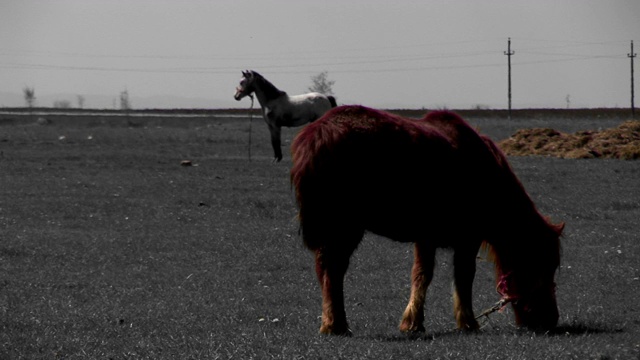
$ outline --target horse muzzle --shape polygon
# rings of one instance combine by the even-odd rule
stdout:
[[[240,88],[236,88],[236,92],[234,96],[234,99],[237,101],[239,101],[247,95],[244,90],[245,89]]]
[[[555,297],[549,297],[551,298],[541,299],[539,298],[528,302],[526,298],[518,301],[513,304],[516,319],[516,323],[521,326],[537,331],[541,330],[546,331],[550,330],[556,327],[559,319],[559,314]]]

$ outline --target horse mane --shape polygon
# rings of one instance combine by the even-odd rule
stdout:
[[[504,281],[504,277],[514,271],[525,270],[529,262],[535,262],[546,261],[549,268],[555,271],[559,266],[562,249],[560,241],[566,223],[553,224],[549,218],[541,214],[530,199],[521,182],[515,175],[504,154],[493,141],[486,137],[481,135],[482,139],[494,157],[498,165],[502,168],[505,175],[511,177],[510,183],[531,202],[530,212],[525,225],[530,230],[523,232],[528,236],[536,240],[535,246],[525,248],[519,247],[511,240],[507,246],[504,242],[483,241],[481,252],[485,253],[485,258],[495,264],[495,268],[499,281]],[[508,257],[510,251],[526,252],[525,256],[520,258],[528,261],[514,264],[506,262],[502,259]],[[504,224],[513,227],[522,226],[522,224]],[[508,232],[515,233],[513,230]]]
[[[266,99],[274,99],[282,96],[286,96],[287,94],[286,92],[279,89],[269,81],[256,71],[252,70],[251,71],[255,78],[255,81],[259,83],[261,88],[265,94]]]
[[[559,266],[561,248],[559,239],[562,234],[564,223],[554,224],[546,217],[540,213],[511,167],[505,155],[493,141],[486,136],[480,134],[458,115],[448,111],[435,111],[426,115],[421,121],[435,126],[452,140],[455,147],[461,152],[465,153],[471,160],[468,166],[480,166],[484,168],[493,167],[495,175],[487,182],[479,186],[494,188],[494,193],[501,193],[505,195],[500,198],[485,199],[485,209],[494,213],[501,213],[506,215],[500,226],[503,236],[490,236],[496,234],[486,234],[487,238],[483,242],[482,248],[488,260],[494,262],[498,273],[503,274],[527,266],[526,262],[549,261],[549,267],[555,269]],[[512,252],[517,252],[524,256],[517,256],[528,260],[524,263],[508,263],[502,259],[511,257]],[[514,234],[524,234],[530,241],[518,241],[514,238]],[[516,219],[508,217],[514,209],[518,209],[517,214],[527,214]],[[527,248],[523,244],[530,244]]]
[[[565,224],[564,222],[558,224],[554,224],[546,217],[544,217],[549,238],[542,240],[549,242],[550,248],[552,253],[558,253],[557,261],[553,261],[551,265],[557,268],[559,264],[560,256],[562,252],[561,244],[559,240],[563,235]],[[484,260],[494,263],[498,272],[503,273],[511,270],[504,267],[499,254],[494,245],[488,241],[483,241],[480,252],[484,254]],[[539,260],[537,257],[536,258],[532,258],[532,260]],[[536,254],[537,256],[542,254]]]

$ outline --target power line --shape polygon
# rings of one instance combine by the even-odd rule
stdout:
[[[246,54],[236,55],[210,56],[203,57],[184,55],[173,56],[169,55],[122,55],[92,54],[72,52],[49,51],[0,50],[0,57],[25,56],[41,58],[46,57],[63,57],[101,59],[106,60],[114,58],[119,59],[162,60],[236,61],[253,60],[245,63],[256,68],[291,73],[306,73],[318,68],[327,69],[334,73],[368,73],[418,71],[497,67],[498,63],[468,64],[425,65],[423,61],[477,57],[494,54],[495,51],[438,52],[434,53],[406,55],[399,54],[385,55],[354,55],[362,51],[386,49],[409,49],[421,46],[434,47],[450,43],[427,43],[371,48],[350,49],[345,55],[342,51],[329,58],[322,56],[316,56],[312,54],[327,54],[329,50],[319,50],[311,52],[263,53],[252,56]],[[45,69],[73,71],[120,72],[186,74],[220,74],[237,71],[238,65],[205,66],[201,67],[190,66],[178,67],[165,66],[151,67],[148,63],[143,67],[120,67],[102,66],[35,63],[26,63],[6,62],[0,64],[0,68],[11,69]],[[619,59],[619,56],[576,54],[564,54],[545,52],[537,52],[531,49],[522,49],[518,52],[546,56],[560,56],[564,59],[546,59],[522,62],[517,65],[526,65],[596,59]],[[354,68],[353,66],[383,64],[397,64],[406,63],[401,67]],[[611,42],[575,42],[569,42],[581,46],[613,43]],[[542,41],[550,43],[566,43],[566,41],[533,39],[533,41]],[[455,42],[455,44],[470,43],[475,41],[468,40]],[[284,56],[287,54],[304,54],[304,56]],[[409,64],[409,62],[423,62],[423,64]],[[558,48],[555,45],[541,48]],[[308,61],[314,58],[315,62]]]
[[[255,53],[238,53],[231,55],[186,55],[138,54],[119,54],[115,55],[103,53],[91,53],[56,51],[38,51],[19,49],[0,49],[0,56],[56,57],[86,58],[105,59],[130,59],[153,60],[200,60],[204,61],[219,60],[274,59],[290,58],[297,59],[314,59],[323,58],[323,54],[332,59],[338,58],[343,59],[356,59],[364,57],[371,58],[383,58],[387,56],[369,55],[358,55],[358,53],[372,51],[379,53],[384,50],[418,49],[422,50],[435,48],[443,45],[472,44],[486,43],[495,39],[486,39],[482,40],[466,40],[450,42],[432,42],[401,45],[397,45],[340,49],[300,50],[267,53],[263,52]],[[557,45],[533,47],[527,47],[520,45],[520,53],[532,53],[536,50],[604,45],[611,46],[620,44],[620,41],[606,41],[594,42],[569,40],[518,38],[518,40],[525,40],[563,45]],[[452,54],[435,51],[435,53],[422,55],[417,55],[426,58],[457,57],[463,57],[471,55],[482,55],[495,52],[491,51],[467,52],[463,53],[456,52]],[[403,55],[394,55],[398,57]]]
[[[85,71],[108,72],[128,72],[151,73],[171,73],[194,74],[226,74],[237,71],[238,67],[208,68],[176,68],[154,69],[132,68],[121,68],[78,66],[65,66],[41,64],[30,64],[0,63],[0,68],[11,69],[46,70]],[[498,67],[503,65],[496,63],[489,63],[485,64],[463,65],[422,66],[395,68],[359,69],[340,69],[332,70],[332,73],[370,73],[393,72],[419,71],[476,68]],[[288,73],[293,74],[306,73],[314,70],[309,70],[310,67],[325,67],[329,64],[309,64],[305,65],[273,65],[275,66],[263,65],[259,67],[262,69],[275,69],[270,73]],[[293,68],[305,68],[301,70],[289,70]],[[288,69],[286,70],[277,70],[279,69]]]
[[[156,73],[189,74],[222,74],[237,71],[238,65],[215,67],[177,67],[152,69],[148,68],[122,67],[82,66],[46,64],[41,63],[0,63],[0,67],[5,69],[52,70],[79,71]],[[305,73],[314,68],[323,68],[335,66],[393,63],[436,59],[455,58],[472,55],[489,54],[489,51],[456,55],[449,55],[406,58],[391,58],[375,60],[354,61],[272,65],[268,64],[255,64],[256,68],[267,69],[275,69],[274,73]],[[500,67],[501,63],[483,63],[485,64],[419,66],[366,69],[332,69],[332,73],[362,73],[385,72],[425,71],[432,70],[465,69]],[[601,59],[620,59],[619,56],[599,55],[595,56],[578,56],[562,59],[540,60],[518,62],[518,65],[529,65]],[[297,68],[301,70],[291,70]],[[278,69],[287,69],[285,71]]]
[[[11,56],[15,55],[24,56],[46,56],[92,58],[120,58],[159,59],[181,59],[204,60],[228,59],[229,60],[261,58],[276,58],[289,57],[292,55],[307,55],[302,57],[296,57],[305,59],[312,58],[317,58],[319,54],[328,54],[331,58],[335,57],[336,53],[340,54],[357,53],[371,51],[379,52],[383,50],[416,49],[424,50],[426,48],[431,48],[443,45],[467,44],[471,43],[476,44],[488,42],[490,40],[461,40],[463,41],[443,42],[415,43],[408,45],[397,45],[366,47],[351,47],[347,49],[341,49],[299,50],[281,51],[270,53],[261,52],[255,53],[239,53],[232,55],[204,55],[200,56],[194,55],[157,55],[141,54],[119,55],[56,51],[41,51],[23,50],[17,49],[0,51],[0,56]],[[342,59],[346,56],[340,56]]]

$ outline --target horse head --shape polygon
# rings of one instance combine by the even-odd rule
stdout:
[[[254,92],[255,91],[254,86],[255,74],[251,69],[246,71],[242,71],[242,77],[239,84],[236,88],[236,92],[234,98],[238,101]]]
[[[557,225],[549,224],[549,237],[536,249],[529,249],[524,261],[506,266],[498,266],[497,291],[502,295],[504,300],[512,303],[517,325],[534,330],[550,330],[557,325],[559,315],[555,293],[556,287],[554,277],[560,263],[560,244],[559,239],[564,227],[564,223]]]

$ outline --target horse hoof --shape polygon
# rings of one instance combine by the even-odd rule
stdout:
[[[458,326],[458,328],[460,331],[472,333],[473,332],[479,331],[480,328],[478,323],[474,320],[475,321],[466,324],[462,324]]]
[[[344,328],[337,328],[321,326],[319,333],[326,335],[332,335],[349,337],[354,336],[352,332],[348,327]]]
[[[405,323],[401,323],[401,324],[399,328],[401,332],[408,334],[424,333],[426,331],[425,327],[422,324],[416,325]]]

